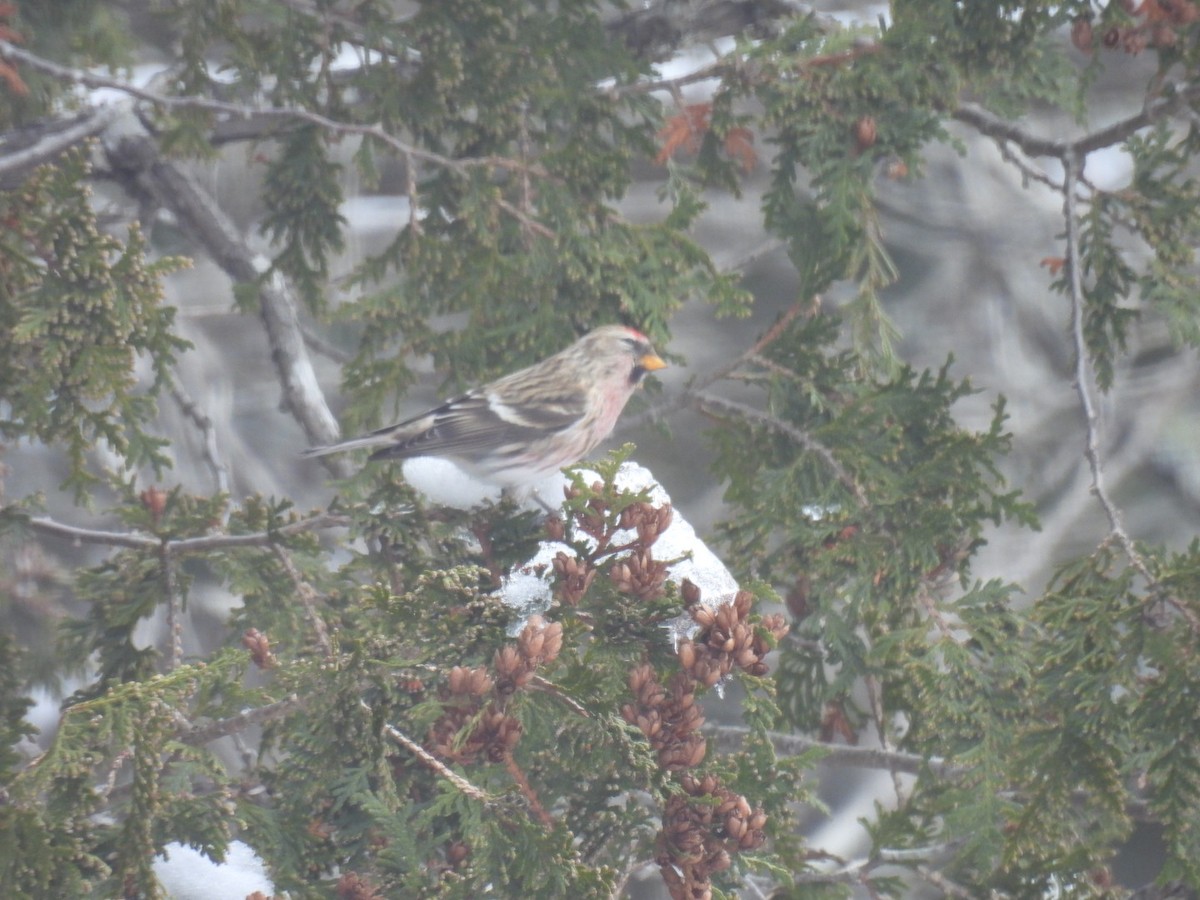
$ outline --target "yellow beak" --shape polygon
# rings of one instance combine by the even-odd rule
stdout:
[[[667,365],[660,357],[652,353],[648,353],[639,360],[639,365],[647,371],[655,371],[666,367]]]

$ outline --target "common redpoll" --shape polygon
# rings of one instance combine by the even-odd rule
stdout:
[[[452,460],[474,476],[509,489],[525,487],[582,458],[610,434],[622,410],[647,373],[665,367],[646,336],[631,328],[611,324],[595,329],[564,350],[540,362],[475,389],[412,418],[353,439],[304,451],[307,458],[361,448],[377,448],[369,459],[440,457]]]

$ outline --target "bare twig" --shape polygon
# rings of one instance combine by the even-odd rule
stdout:
[[[417,235],[421,234],[422,228],[420,216],[420,207],[418,162],[410,153],[404,156],[405,168],[406,190],[409,203],[409,227],[412,234]]]
[[[178,668],[183,658],[182,638],[183,628],[181,619],[182,615],[183,598],[179,589],[176,571],[176,562],[164,541],[159,547],[160,567],[162,572],[167,602],[166,606],[167,614],[166,628],[169,651],[167,657],[167,671],[172,671]]]
[[[106,801],[113,795],[117,778],[123,766],[133,755],[133,750],[129,748],[124,748],[115,755],[110,763],[108,773],[103,785],[97,792],[100,799]]]
[[[535,819],[548,830],[553,830],[555,822],[553,818],[541,803],[534,788],[509,751],[504,757],[504,763],[506,770],[526,800]]]
[[[783,239],[775,237],[769,237],[720,265],[721,272],[728,273],[746,270],[762,259],[786,245]],[[813,308],[810,303],[797,303],[792,306],[798,306],[801,310]]]
[[[970,900],[976,895],[948,879],[941,873],[925,865],[919,865],[915,870],[921,877],[940,890],[948,897],[961,898],[961,900]]]
[[[16,177],[26,171],[53,159],[85,139],[100,133],[111,124],[117,113],[114,109],[107,107],[98,107],[86,111],[69,122],[52,124],[19,150],[7,151],[7,144],[19,140],[25,132],[11,133],[5,136],[4,145],[0,145],[0,178]]]
[[[437,774],[452,784],[462,793],[485,804],[491,802],[490,795],[453,771],[422,746],[391,725],[385,723],[384,732],[392,740],[406,749]],[[363,702],[363,708],[369,710],[368,706]]]
[[[540,177],[549,177],[544,169],[504,157],[454,158],[428,150],[400,139],[379,125],[341,121],[298,106],[271,107],[246,104],[191,95],[173,96],[89,71],[61,65],[4,41],[0,41],[0,57],[23,64],[57,79],[91,88],[108,88],[167,110],[189,109],[242,118],[276,119],[283,122],[303,122],[318,126],[329,133],[365,137],[386,145],[402,156],[408,156],[465,176],[474,168],[526,169]],[[498,198],[497,205],[532,231],[547,237],[554,236],[551,230],[507,201]]]
[[[892,865],[901,865],[913,867],[914,871],[920,871],[926,878],[932,871],[914,864],[936,860],[943,857],[955,848],[953,842],[925,847],[892,849],[883,847],[870,857],[855,862],[842,864],[835,871],[816,871],[792,873],[795,884],[811,884],[830,883],[860,885],[873,896],[879,896],[871,882],[871,874],[880,867]],[[950,896],[962,896],[952,892]]]
[[[730,62],[727,56],[713,61],[687,74],[673,78],[638,81],[630,83],[613,85],[607,89],[607,93],[612,96],[650,93],[660,91],[668,92],[673,96],[679,96],[683,87],[722,75],[729,68]]]
[[[575,714],[585,718],[592,718],[591,713],[576,700],[556,685],[541,676],[535,674],[529,683],[529,689],[546,693],[563,703]]]
[[[144,166],[132,176],[142,190],[152,195],[181,221],[187,223],[213,258],[235,283],[258,285],[260,313],[287,407],[313,444],[325,444],[336,440],[339,435],[338,425],[318,384],[305,343],[294,301],[281,274],[275,271],[264,279],[269,263],[253,254],[243,236],[206,191],[187,173],[172,162],[159,158],[156,144],[147,132],[139,135],[124,135],[110,151],[110,156],[143,160]],[[353,473],[349,460],[333,457],[329,467],[338,477],[346,477]]]
[[[863,678],[869,702],[871,718],[875,725],[877,735],[883,751],[889,755],[895,752],[885,718],[885,711],[882,694],[882,687],[877,677],[871,673]],[[901,777],[902,773],[895,768],[889,767],[897,802],[903,804],[905,797],[905,793]]]
[[[1031,157],[1048,156],[1065,161],[1069,158],[1077,163],[1088,153],[1120,143],[1145,127],[1184,110],[1200,96],[1200,82],[1180,85],[1171,95],[1147,104],[1139,113],[1113,123],[1107,127],[1070,139],[1053,140],[1038,136],[1016,124],[993,114],[975,103],[963,103],[951,113],[952,117],[997,140],[1011,142]]]
[[[646,859],[644,860],[637,860],[633,862],[625,869],[610,895],[610,900],[617,900],[626,896],[626,888],[630,880],[636,873],[656,865],[654,860]]]
[[[32,530],[43,535],[68,540],[77,545],[84,544],[94,544],[135,549],[153,549],[159,547],[161,540],[149,535],[127,532],[113,532],[87,528],[65,524],[44,516],[29,518],[28,523]]]
[[[221,551],[240,548],[269,546],[279,538],[325,528],[344,526],[350,521],[347,517],[326,513],[283,525],[276,530],[238,535],[218,534],[164,541],[156,537],[130,532],[116,532],[85,528],[61,523],[49,517],[32,517],[28,521],[31,530],[43,535],[68,540],[78,544],[94,544],[135,549],[153,549],[163,545],[172,554]]]
[[[1079,221],[1074,187],[1082,166],[1082,154],[1078,151],[1068,151],[1061,157],[1064,166],[1063,211],[1066,222],[1068,293],[1071,306],[1071,331],[1075,357],[1074,384],[1085,425],[1085,441],[1084,454],[1090,468],[1092,491],[1102,507],[1109,524],[1111,538],[1117,542],[1135,570],[1141,575],[1155,600],[1163,599],[1184,618],[1194,633],[1200,633],[1200,619],[1187,605],[1169,597],[1161,597],[1155,589],[1157,580],[1126,529],[1121,512],[1109,493],[1100,450],[1102,424],[1098,408],[1092,393],[1092,375],[1084,327],[1085,303],[1080,246]]]
[[[822,763],[837,766],[882,769],[916,775],[928,772],[943,779],[959,777],[968,771],[967,767],[952,764],[939,757],[926,757],[901,751],[830,743],[799,735],[769,732],[768,736],[778,753],[794,755],[817,749],[823,751]],[[739,748],[750,730],[744,726],[705,725],[703,729],[705,735],[711,736],[717,748],[726,751]]]
[[[806,432],[767,413],[746,404],[721,398],[702,392],[694,392],[690,398],[691,402],[702,410],[736,415],[749,422],[761,425],[785,435],[806,450],[820,457],[843,485],[851,492],[861,507],[870,506],[865,491],[835,457],[831,450]]]
[[[731,372],[750,361],[760,359],[764,350],[775,342],[798,317],[813,315],[819,307],[819,299],[813,298],[795,302],[745,351],[728,364],[713,370],[688,387],[690,391],[697,392],[701,391],[718,381],[729,376]],[[776,248],[763,246],[762,252],[768,252]]]
[[[729,378],[737,368],[753,360],[760,359],[762,350],[777,339],[786,327],[800,314],[811,314],[819,308],[819,298],[814,298],[810,301],[797,301],[750,347],[727,364],[692,379],[682,392],[661,398],[654,405],[635,416],[628,416],[621,420],[616,432],[617,436],[633,431],[649,422],[657,421],[666,414],[677,411],[693,402],[695,394],[724,378]],[[735,271],[782,246],[782,241],[772,238],[750,250],[747,254],[734,260],[722,268],[722,272]]]
[[[171,394],[182,413],[200,430],[203,458],[213,475],[215,487],[218,492],[228,495],[230,491],[229,470],[220,453],[217,441],[215,428],[211,419],[198,404],[182,387],[178,377],[174,377],[171,387]]]
[[[956,643],[960,642],[946,616],[939,606],[929,579],[923,577],[918,584],[916,591],[916,599],[943,637]]]
[[[196,746],[208,743],[219,738],[239,733],[249,727],[264,724],[284,716],[302,707],[303,703],[298,694],[291,694],[279,701],[260,707],[249,709],[229,717],[193,727],[181,733],[178,738],[181,742]]]
[[[1084,453],[1091,470],[1093,491],[1104,510],[1114,535],[1131,553],[1131,559],[1138,557],[1134,564],[1148,580],[1153,580],[1135,551],[1124,527],[1120,512],[1108,493],[1099,447],[1101,426],[1099,414],[1092,393],[1089,356],[1084,329],[1084,294],[1078,220],[1074,184],[1081,161],[1076,154],[1070,153],[1063,156],[1065,171],[1063,191],[1064,201],[1064,215],[1066,220],[1068,293],[1071,306],[1071,332],[1075,353],[1074,385],[1083,415],[1086,437]]]
[[[240,535],[216,535],[177,539],[169,542],[172,552],[179,553],[202,552],[271,545],[280,537],[286,537],[326,528],[343,527],[349,524],[349,517],[330,513],[321,513],[311,517],[286,524],[274,530]]]
[[[304,580],[287,551],[277,543],[271,543],[271,550],[291,581],[316,637],[318,645],[327,659],[333,657],[333,648],[326,624],[317,607],[319,597],[314,588]]]
[[[302,335],[305,345],[314,352],[328,358],[342,366],[351,361],[353,355],[341,349],[331,342],[308,328],[302,327]]]
[[[794,884],[845,884],[855,886],[864,885],[864,875],[874,866],[870,861],[864,861],[848,868],[832,871],[808,871],[791,873],[791,878]]]

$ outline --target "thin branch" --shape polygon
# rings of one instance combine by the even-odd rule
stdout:
[[[391,725],[384,723],[384,731],[387,736],[410,752],[429,768],[452,784],[462,793],[485,804],[491,802],[490,795],[450,769],[422,746]],[[369,711],[369,707],[363,702],[362,707]]]
[[[252,726],[261,725],[282,717],[302,707],[304,704],[299,695],[293,693],[278,701],[261,707],[245,710],[235,715],[190,728],[179,735],[177,740],[190,745],[199,746],[220,738],[238,733]]]
[[[757,900],[768,900],[768,896],[758,884],[755,878],[747,874],[743,881],[744,887],[751,892],[752,898],[757,898]],[[771,896],[774,896],[773,889]]]
[[[613,97],[664,91],[676,97],[680,94],[683,87],[720,76],[730,65],[729,58],[725,56],[684,75],[673,78],[638,81],[626,84],[617,84],[608,88],[606,93]]]
[[[792,877],[795,884],[813,884],[830,883],[860,885],[874,893],[870,880],[871,873],[882,866],[899,865],[914,867],[919,872],[922,868],[913,864],[939,859],[955,849],[955,844],[950,842],[926,847],[893,849],[881,848],[868,858],[842,865],[835,871],[814,871],[793,873]],[[952,897],[962,895],[957,893],[951,893]]]
[[[187,553],[270,546],[280,537],[287,537],[326,528],[343,527],[350,523],[349,517],[325,512],[311,517],[286,524],[272,530],[241,535],[214,535],[178,539],[167,542],[174,553]]]
[[[1121,518],[1121,512],[1111,498],[1104,477],[1104,465],[1100,457],[1100,415],[1092,394],[1092,374],[1088,361],[1087,338],[1084,332],[1084,265],[1080,256],[1079,217],[1075,208],[1075,175],[1080,165],[1078,155],[1068,154],[1062,158],[1067,177],[1063,179],[1063,215],[1067,221],[1067,286],[1070,303],[1070,332],[1075,349],[1075,394],[1079,396],[1079,406],[1083,413],[1086,436],[1084,455],[1092,472],[1092,489],[1109,519],[1109,526],[1123,547],[1133,548]],[[1143,562],[1137,569],[1147,577],[1151,577]]]
[[[795,885],[811,884],[843,884],[855,886],[864,885],[864,876],[871,866],[870,861],[865,861],[849,868],[828,872],[816,871],[794,872],[789,875]]]
[[[563,703],[568,708],[574,713],[584,718],[591,718],[592,714],[576,700],[556,685],[541,676],[535,674],[529,683],[529,689],[546,693]]]
[[[160,539],[148,535],[126,532],[113,532],[87,528],[65,524],[44,516],[29,518],[28,523],[30,529],[40,534],[71,541],[75,545],[94,544],[135,549],[155,549],[162,543]]]
[[[1175,114],[1194,115],[1189,106],[1200,97],[1199,83],[1176,85],[1172,95],[1149,101],[1140,112],[1101,129],[1070,140],[1051,140],[1040,137],[971,103],[963,103],[952,116],[997,141],[1006,160],[1015,164],[1029,178],[1031,172],[1006,148],[1010,142],[1029,157],[1050,156],[1059,159],[1064,167],[1063,183],[1056,186],[1051,180],[1038,177],[1039,181],[1059,190],[1063,196],[1063,214],[1066,221],[1068,293],[1071,309],[1071,336],[1075,358],[1074,384],[1085,426],[1084,454],[1089,467],[1092,492],[1099,502],[1109,523],[1110,535],[1145,581],[1152,600],[1164,602],[1177,611],[1194,633],[1200,633],[1200,617],[1185,604],[1155,590],[1158,582],[1125,527],[1120,510],[1109,493],[1100,449],[1102,425],[1098,408],[1093,395],[1092,375],[1084,327],[1085,299],[1078,205],[1081,201],[1075,192],[1078,184],[1095,189],[1082,175],[1087,154],[1130,138],[1139,130]]]
[[[181,665],[183,658],[182,636],[183,632],[182,617],[183,597],[179,588],[176,570],[176,563],[166,543],[161,543],[159,549],[160,566],[163,574],[164,587],[167,597],[167,619],[166,623],[168,644],[167,671],[173,671]]]
[[[870,706],[871,718],[875,725],[877,735],[883,752],[890,755],[895,753],[885,718],[885,711],[882,695],[882,687],[877,677],[871,673],[863,678]],[[905,798],[901,773],[895,768],[889,767],[897,803],[903,806]]]
[[[409,219],[408,224],[411,234],[418,235],[422,234],[422,229],[419,206],[420,202],[418,170],[418,161],[410,154],[405,154],[404,159],[405,169],[406,191],[409,203]]]
[[[805,300],[797,300],[745,351],[725,366],[716,368],[690,386],[689,390],[699,392],[716,382],[727,377],[736,369],[750,361],[759,359],[764,350],[778,340],[785,330],[800,316],[813,316],[819,308],[819,297]],[[763,254],[772,251],[782,244],[770,241],[758,249]]]
[[[902,751],[828,743],[800,735],[768,732],[767,736],[778,754],[796,755],[814,750],[823,750],[822,763],[829,765],[890,770],[918,776],[928,772],[940,778],[957,778],[969,772],[967,767],[949,763],[939,757],[926,757]],[[738,750],[750,730],[744,726],[705,725],[701,731],[712,738],[717,748],[723,751]]]
[[[749,348],[729,363],[692,379],[680,393],[664,397],[638,415],[623,418],[617,428],[617,436],[633,431],[650,421],[656,421],[663,415],[680,410],[693,402],[694,395],[721,379],[730,377],[739,366],[761,357],[762,350],[775,341],[790,323],[801,314],[813,314],[819,307],[819,297],[808,301],[797,301]],[[722,272],[736,271],[782,246],[784,242],[771,238],[721,268]]]
[[[738,255],[720,266],[720,272],[728,273],[746,270],[767,256],[786,245],[786,241],[777,237],[768,237],[768,238]],[[813,304],[797,302],[792,307],[798,307],[802,310],[812,308]]]
[[[1157,580],[1126,529],[1121,512],[1109,493],[1100,450],[1101,419],[1092,391],[1092,375],[1084,326],[1085,296],[1078,211],[1074,187],[1082,166],[1082,156],[1077,152],[1068,152],[1061,157],[1064,166],[1063,211],[1066,223],[1068,291],[1071,307],[1071,332],[1075,356],[1074,384],[1085,425],[1085,441],[1084,454],[1090,469],[1092,489],[1108,520],[1111,538],[1117,542],[1135,570],[1143,577],[1155,600],[1163,599],[1186,620],[1193,633],[1200,633],[1200,618],[1185,604],[1169,597],[1160,598],[1154,590]]]
[[[307,347],[312,351],[328,358],[341,365],[348,363],[353,359],[353,355],[343,350],[327,339],[308,328],[302,326],[302,338]]]
[[[168,540],[131,532],[116,532],[85,528],[66,524],[45,516],[33,517],[27,520],[31,530],[42,535],[68,540],[76,544],[92,544],[145,550],[164,546],[170,554],[207,552],[252,547],[268,547],[281,537],[286,537],[325,528],[346,526],[349,522],[349,518],[326,512],[284,525],[275,530],[238,535],[218,534]]]
[[[0,57],[21,63],[59,80],[94,89],[108,88],[168,110],[189,109],[228,115],[240,118],[259,117],[308,122],[336,134],[368,136],[392,147],[401,154],[410,154],[440,166],[461,171],[464,167],[463,163],[404,142],[377,126],[342,122],[300,107],[262,107],[191,95],[179,96],[168,95],[94,72],[61,65],[4,41],[0,41]]]
[[[123,766],[133,755],[132,749],[124,748],[114,756],[109,766],[109,770],[102,787],[98,788],[97,793],[99,799],[105,802],[113,795],[117,778]]]
[[[212,420],[199,405],[182,387],[177,376],[172,381],[170,392],[180,410],[196,427],[201,434],[202,457],[212,473],[217,492],[229,495],[230,489],[229,470],[220,453],[215,430]]]
[[[928,577],[922,577],[919,582],[915,593],[916,599],[943,637],[956,643],[962,643],[940,607],[933,591],[933,587]],[[948,567],[947,572],[951,571]]]
[[[304,580],[291,558],[284,548],[276,543],[271,543],[271,550],[292,582],[302,606],[313,630],[319,647],[327,659],[332,658],[334,653],[327,626],[317,607],[319,597],[315,589]]]
[[[268,705],[244,711],[236,715],[192,728],[181,733],[178,739],[190,745],[201,745],[222,737],[238,733],[253,725],[259,725],[275,720],[303,707],[306,703],[296,694],[290,694],[286,698]],[[384,732],[389,738],[415,755],[426,765],[465,794],[484,803],[491,803],[491,796],[451,770],[427,750],[390,724],[384,723]],[[360,699],[360,708],[369,713],[373,712],[368,704]]]
[[[951,113],[953,118],[996,140],[1011,142],[1020,147],[1023,152],[1032,157],[1055,157],[1065,162],[1068,158],[1077,162],[1091,152],[1117,144],[1132,136],[1139,130],[1186,109],[1192,102],[1200,98],[1200,82],[1178,86],[1173,94],[1147,104],[1140,112],[1101,129],[1072,139],[1054,140],[1038,136],[1010,121],[999,117],[977,104],[963,103]]]
[[[702,392],[694,392],[690,401],[703,411],[712,411],[736,415],[752,423],[758,424],[785,435],[804,449],[820,457],[843,485],[851,492],[861,507],[869,507],[869,501],[864,490],[836,458],[830,449],[804,431],[769,414],[746,404],[721,398]]]
[[[604,92],[611,97],[662,91],[675,95],[680,93],[683,87],[710,79],[720,78],[729,73],[737,73],[748,78],[757,78],[756,74],[735,51],[720,55],[712,39],[727,36],[733,31],[724,26],[708,33],[707,45],[716,59],[686,74],[672,78],[647,79],[626,84],[616,84]],[[863,41],[846,50],[815,56],[799,64],[801,69],[811,69],[849,64],[865,55],[880,52],[882,45],[873,41]],[[704,30],[702,16],[689,6],[687,14],[688,22],[678,22],[666,27],[678,30],[681,34]],[[808,10],[808,21],[824,33],[842,31],[842,26],[834,17],[820,15]],[[715,22],[727,11],[729,4],[718,2],[708,5],[716,14]],[[636,17],[644,12],[651,16],[655,15],[651,10],[632,12],[629,16]],[[698,40],[704,39],[699,33],[692,33],[691,37]],[[670,16],[662,15],[668,22]]]
[[[111,107],[97,107],[87,111],[68,122],[51,124],[48,128],[38,128],[39,133],[25,146],[18,150],[6,151],[7,145],[21,141],[33,128],[7,134],[0,143],[0,177],[6,181],[53,159],[85,139],[100,133],[110,125],[117,113]]]
[[[1063,190],[1066,225],[1068,290],[1071,307],[1071,332],[1075,353],[1074,385],[1083,415],[1086,435],[1084,454],[1091,470],[1093,492],[1100,502],[1109,521],[1111,530],[1123,546],[1133,551],[1130,540],[1125,530],[1119,510],[1109,496],[1099,450],[1101,423],[1091,388],[1091,374],[1084,325],[1085,316],[1079,229],[1074,184],[1080,161],[1076,154],[1066,154],[1063,158],[1065,173]],[[1149,580],[1153,580],[1139,557],[1135,565]]]
[[[657,865],[656,861],[649,859],[633,861],[625,870],[609,896],[611,900],[617,900],[626,896],[626,887],[633,876],[637,873],[643,870],[651,867]]]
[[[916,866],[916,873],[949,897],[960,898],[960,900],[972,900],[976,895],[948,879],[941,873],[924,865]]]
[[[883,864],[909,864],[915,862],[925,862],[943,855],[954,848],[954,844],[948,843],[923,847],[907,848],[880,848],[873,857]]]
[[[1021,146],[1001,137],[992,137],[993,140],[1003,160],[1007,162],[1019,171],[1023,180],[1023,186],[1027,186],[1031,183],[1038,183],[1057,193],[1061,193],[1063,185],[1035,166],[1025,155]],[[1103,193],[1102,189],[1085,177],[1081,170],[1076,177],[1078,182],[1095,194]],[[1080,202],[1090,202],[1086,196],[1080,196]]]
[[[250,250],[245,239],[212,198],[191,175],[172,162],[161,158],[153,138],[144,130],[139,134],[123,133],[107,151],[115,161],[137,159],[142,167],[129,174],[139,189],[153,196],[191,229],[212,257],[236,283],[257,285],[260,313],[287,406],[313,444],[329,443],[339,437],[339,426],[321,391],[306,348],[295,304],[283,276],[276,271],[264,278],[270,264]],[[347,477],[353,472],[349,460],[333,458],[328,467],[339,477]]]
[[[549,175],[540,167],[530,167],[516,160],[494,156],[455,159],[404,141],[378,125],[340,121],[302,107],[292,106],[273,107],[252,105],[191,95],[173,96],[89,71],[61,65],[4,41],[0,41],[0,58],[21,63],[57,79],[91,88],[108,88],[167,110],[191,109],[242,118],[276,119],[285,122],[303,122],[315,125],[332,134],[359,136],[375,140],[389,147],[402,156],[408,156],[465,176],[474,168],[527,169],[540,177]],[[551,230],[507,201],[498,198],[497,205],[528,228],[546,237],[554,237]]]
[[[511,751],[504,754],[504,763],[506,770],[526,800],[535,819],[548,830],[552,830],[555,824],[555,820],[542,804],[535,790],[513,757]]]

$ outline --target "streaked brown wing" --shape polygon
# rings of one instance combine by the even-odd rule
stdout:
[[[471,458],[482,456],[498,447],[528,442],[569,427],[578,421],[586,409],[586,398],[582,392],[561,395],[550,401],[515,409],[482,393],[473,391],[445,403],[417,417],[375,432],[381,435],[393,432],[396,442],[373,453],[370,459],[403,458],[426,455]]]

